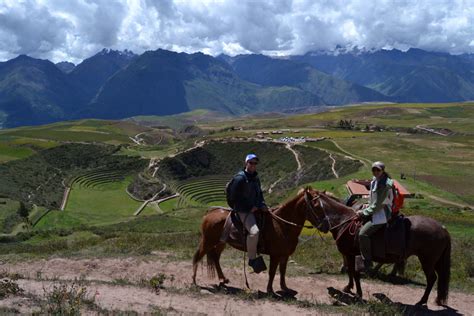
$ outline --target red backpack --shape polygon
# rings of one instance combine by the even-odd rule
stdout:
[[[403,206],[404,200],[404,196],[401,194],[398,183],[394,181],[394,184],[392,189],[393,191],[392,211],[393,215],[398,215],[398,214],[400,210]]]

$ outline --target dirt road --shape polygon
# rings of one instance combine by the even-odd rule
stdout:
[[[307,274],[288,278],[288,285],[298,291],[296,299],[306,304],[289,303],[267,299],[258,299],[258,294],[266,291],[267,274],[249,274],[249,280],[252,291],[246,293],[241,268],[224,267],[225,274],[231,281],[228,294],[222,290],[216,291],[216,280],[208,277],[205,268],[199,269],[198,278],[199,287],[192,287],[191,282],[191,263],[187,261],[178,261],[172,255],[160,252],[145,258],[120,258],[81,259],[77,260],[60,258],[1,265],[1,270],[10,273],[18,273],[20,277],[16,282],[25,291],[25,295],[17,295],[0,301],[0,306],[14,308],[26,314],[36,309],[33,298],[42,296],[44,292],[59,282],[66,281],[71,283],[76,279],[81,279],[87,287],[88,293],[94,297],[97,305],[106,310],[136,311],[140,313],[151,312],[158,308],[174,314],[187,314],[191,313],[216,314],[291,314],[295,313],[310,314],[317,312],[318,304],[332,304],[335,300],[328,293],[328,286],[340,290],[346,283],[345,276],[320,274],[316,275]],[[381,295],[392,301],[412,305],[422,296],[423,288],[419,286],[399,285],[363,280],[363,291],[366,299],[376,300],[374,296]],[[451,291],[448,305],[462,314],[471,315],[474,295]],[[165,276],[164,287],[158,295],[144,285],[143,280],[147,280],[157,275]],[[444,309],[433,304],[435,293],[432,293],[428,308],[434,311],[439,311]],[[289,268],[290,273],[297,269],[297,263],[292,263]],[[273,287],[278,290],[278,276]]]

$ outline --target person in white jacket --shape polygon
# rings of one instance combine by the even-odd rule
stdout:
[[[359,244],[361,253],[364,259],[364,265],[367,270],[371,267],[372,263],[371,236],[386,224],[391,215],[391,211],[393,198],[393,181],[385,171],[385,166],[383,162],[378,161],[372,164],[373,181],[371,181],[370,188],[369,203],[367,207],[357,212],[358,215],[362,218],[367,219],[367,221],[362,227],[359,232]]]

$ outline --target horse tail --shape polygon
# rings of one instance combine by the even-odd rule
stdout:
[[[192,260],[193,266],[195,266],[201,261],[202,257],[201,252],[202,254],[201,245],[199,245],[198,248],[195,253],[193,257],[193,262]]]
[[[219,254],[214,250],[216,249],[213,249],[206,254],[207,260],[207,269],[208,277],[211,278],[215,278],[216,274],[216,266],[219,259]]]
[[[449,291],[450,274],[451,262],[451,239],[448,233],[447,236],[447,244],[441,256],[434,266],[438,275],[437,297],[436,302],[439,306],[448,304],[447,303]]]

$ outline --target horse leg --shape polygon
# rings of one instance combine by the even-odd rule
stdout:
[[[286,282],[285,275],[286,277],[286,270],[289,257],[281,257],[279,262],[280,276],[280,286],[283,292],[284,292],[292,296],[296,295],[297,293],[298,292],[287,287]]]
[[[213,249],[214,255],[215,265],[219,280],[220,280],[221,285],[227,284],[230,282],[229,279],[225,278],[222,269],[220,265],[220,257],[225,247],[225,245],[224,243],[220,243]]]
[[[356,271],[355,270],[355,263],[354,265],[354,277],[356,288],[357,295],[358,295],[361,300],[363,296],[363,295],[361,287],[360,278],[360,272]]]
[[[426,259],[419,257],[422,267],[426,277],[427,283],[424,294],[421,299],[416,305],[423,305],[427,304],[429,296],[433,286],[436,281],[437,278],[435,273],[434,264],[431,263]]]
[[[196,278],[198,265],[199,263],[206,254],[205,247],[205,240],[202,236],[198,247],[193,257],[193,274],[192,278],[193,280],[193,284],[196,285]]]
[[[350,293],[352,289],[354,284],[353,279],[355,271],[355,257],[351,255],[349,256],[344,256],[344,261],[346,265],[347,269],[347,273],[349,278],[349,284],[344,287],[343,291],[347,293]]]
[[[276,272],[279,262],[278,257],[274,256],[270,256],[270,261],[269,276],[269,280],[267,286],[267,293],[270,294],[274,295],[275,294],[273,290],[273,283]]]

